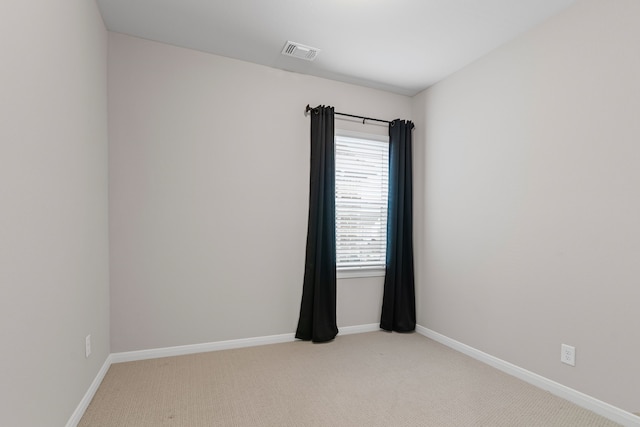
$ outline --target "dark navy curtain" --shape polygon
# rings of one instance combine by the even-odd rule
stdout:
[[[334,107],[319,106],[311,110],[311,151],[309,213],[303,290],[299,321],[296,332],[296,338],[318,342],[326,342],[334,339],[338,332],[336,317],[336,248],[335,225],[335,166],[334,143]]]
[[[389,124],[389,184],[386,269],[381,320],[380,328],[388,331],[407,332],[415,331],[416,321],[412,229],[412,130],[414,126],[412,122],[397,119]]]

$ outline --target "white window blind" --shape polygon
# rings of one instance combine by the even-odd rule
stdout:
[[[387,207],[388,193],[388,141],[356,137],[336,135],[335,141],[336,187],[336,242],[337,270],[384,269],[386,257]]]

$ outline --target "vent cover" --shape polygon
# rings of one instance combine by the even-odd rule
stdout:
[[[290,56],[296,58],[303,59],[309,61],[313,61],[316,57],[320,51],[320,49],[315,48],[303,45],[295,42],[287,41],[282,51],[282,55]]]

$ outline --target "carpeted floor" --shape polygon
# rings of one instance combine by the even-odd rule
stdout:
[[[79,427],[208,426],[359,426],[510,426],[613,426],[617,424],[417,334],[373,332],[336,337],[332,343],[295,342],[117,364],[112,365],[80,423]]]

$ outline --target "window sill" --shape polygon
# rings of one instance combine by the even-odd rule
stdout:
[[[368,269],[362,268],[357,269],[343,269],[337,270],[337,278],[340,279],[358,278],[369,277],[385,277],[385,269],[383,268]]]

